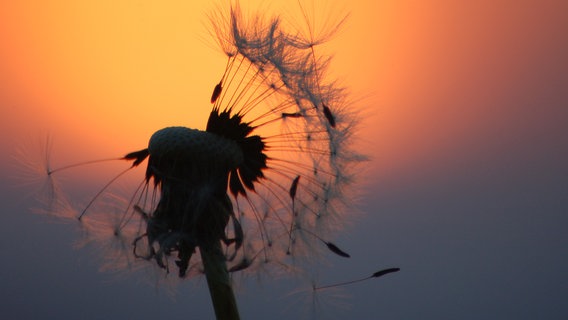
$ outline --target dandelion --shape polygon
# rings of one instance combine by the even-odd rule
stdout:
[[[324,43],[334,32],[327,32],[318,38],[310,27],[308,33],[286,30],[279,18],[265,19],[259,15],[246,21],[238,5],[232,7],[228,15],[218,11],[211,15],[213,34],[227,58],[226,67],[210,97],[212,109],[204,131],[183,127],[168,127],[157,131],[151,137],[147,148],[126,154],[118,159],[130,162],[130,166],[98,192],[84,208],[76,214],[90,241],[101,244],[114,252],[106,257],[115,260],[115,266],[128,268],[141,259],[181,278],[205,273],[217,319],[237,319],[238,313],[229,274],[252,272],[272,266],[275,272],[291,272],[320,255],[323,249],[345,259],[350,255],[328,239],[344,225],[355,166],[365,158],[352,149],[352,136],[358,119],[348,106],[345,90],[327,79],[328,58],[318,56],[316,47]],[[107,194],[111,184],[130,169],[145,165],[145,176],[133,195],[118,208],[104,205],[118,202]],[[45,171],[51,177],[65,168]],[[120,246],[110,244],[112,238],[119,240]]]

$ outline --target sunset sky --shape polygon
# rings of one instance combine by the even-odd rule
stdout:
[[[345,298],[322,294],[320,308],[340,319],[562,319],[568,315],[565,299],[568,294],[568,80],[567,1],[447,1],[342,1],[312,3],[316,26],[350,13],[348,20],[338,34],[320,50],[333,56],[330,74],[350,89],[352,105],[362,116],[356,147],[371,156],[359,183],[362,191],[358,206],[364,214],[351,223],[339,239],[353,256],[351,263],[336,263],[324,272],[331,282],[362,277],[384,267],[398,266],[403,270],[395,275],[341,289]],[[204,279],[188,281],[174,300],[134,278],[99,273],[89,248],[74,250],[72,242],[80,236],[68,225],[55,224],[29,211],[30,189],[20,186],[12,155],[19,146],[48,133],[53,137],[53,162],[64,163],[119,156],[145,147],[152,132],[174,124],[204,129],[210,109],[209,98],[224,69],[226,60],[209,33],[207,14],[216,7],[208,1],[20,1],[2,1],[0,7],[0,144],[1,210],[4,217],[0,230],[3,257],[0,269],[0,313],[14,319],[76,318],[95,319],[121,318],[136,319],[210,317],[212,313]],[[309,315],[301,294],[290,294],[298,288],[279,280],[246,283],[237,295],[244,319],[283,319]],[[292,24],[303,21],[293,2],[241,0],[244,11],[260,9],[279,13]],[[85,183],[97,183],[96,175]]]

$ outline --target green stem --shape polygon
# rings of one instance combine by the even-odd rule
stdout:
[[[220,242],[217,241],[209,246],[200,246],[200,252],[212,301],[217,320],[238,320],[240,319],[236,302],[232,287],[230,281],[229,274],[227,269],[225,257],[223,254]]]

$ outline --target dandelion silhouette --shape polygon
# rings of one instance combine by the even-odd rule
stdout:
[[[355,113],[348,108],[345,91],[333,82],[325,81],[329,58],[317,56],[315,48],[326,41],[333,33],[334,29],[317,38],[310,27],[307,35],[297,30],[290,32],[283,27],[280,18],[265,20],[259,16],[245,20],[237,4],[231,8],[230,13],[216,12],[210,16],[215,37],[227,57],[226,68],[219,82],[213,89],[210,101],[213,106],[205,130],[169,126],[152,134],[147,148],[127,154],[119,159],[131,162],[131,166],[114,178],[95,195],[78,216],[82,226],[99,242],[109,237],[97,237],[98,223],[107,219],[108,232],[123,244],[131,244],[120,246],[120,253],[136,259],[149,261],[169,273],[174,267],[181,278],[205,272],[216,314],[218,319],[237,319],[238,314],[231,283],[230,273],[252,271],[269,264],[288,272],[302,259],[308,260],[318,256],[322,247],[345,259],[350,255],[325,238],[341,228],[348,208],[349,186],[353,180],[354,167],[365,158],[352,149],[352,134],[357,121]],[[126,172],[147,162],[144,179],[129,201],[122,203],[125,209],[117,211],[94,206],[98,202],[106,203],[105,193],[111,184]],[[54,170],[46,169],[49,178],[72,165]],[[61,205],[51,210],[57,215]]]

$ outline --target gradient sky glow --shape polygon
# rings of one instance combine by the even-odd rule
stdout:
[[[365,276],[383,267],[400,266],[402,271],[382,279],[345,288],[336,297],[334,292],[322,294],[319,307],[323,318],[333,314],[339,319],[566,319],[568,312],[565,300],[568,295],[568,58],[568,3],[564,1],[449,1],[368,1],[335,1],[331,12],[351,12],[346,25],[323,50],[334,55],[332,74],[351,89],[354,108],[360,109],[363,117],[357,143],[372,156],[362,180],[361,210],[363,214],[338,239],[354,258],[348,263],[335,261],[321,276],[328,283]],[[198,4],[187,1],[3,1],[0,5],[0,143],[0,167],[3,222],[0,226],[0,249],[4,256],[0,265],[0,314],[8,319],[84,318],[103,319],[210,318],[212,313],[204,279],[188,281],[174,300],[136,279],[100,273],[89,249],[74,250],[72,242],[79,238],[69,226],[47,223],[48,219],[29,213],[30,189],[18,187],[10,155],[27,139],[49,132],[54,139],[54,162],[63,163],[115,156],[143,148],[152,132],[174,124],[203,129],[210,109],[209,97],[227,61],[207,32],[207,13],[215,7],[207,1]],[[246,282],[237,294],[244,319],[283,319],[310,316],[305,294],[289,294],[299,287],[277,280],[273,282]],[[268,7],[301,20],[285,2],[240,1],[244,10]],[[100,185],[97,175],[91,173],[86,184]],[[316,23],[338,14],[321,14]]]

